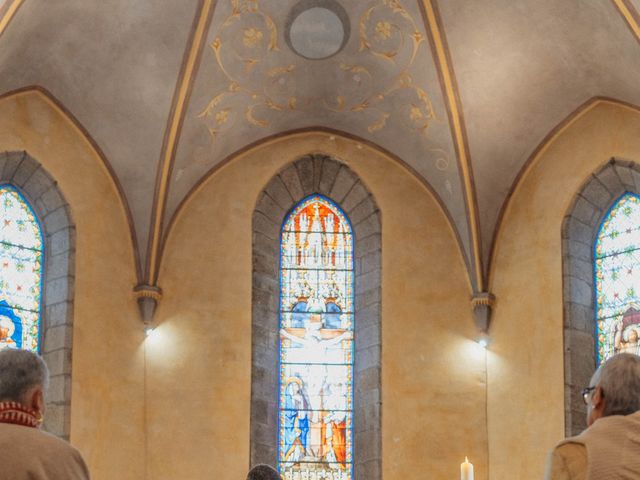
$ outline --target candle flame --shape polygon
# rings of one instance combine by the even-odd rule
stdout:
[[[467,456],[465,456],[465,463],[469,463]]]

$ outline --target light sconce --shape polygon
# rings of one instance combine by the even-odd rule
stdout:
[[[486,333],[481,333],[478,338],[477,341],[478,345],[484,349],[488,348],[490,344],[490,338],[488,334]]]
[[[479,332],[478,344],[484,348],[488,347],[490,343],[489,331],[492,313],[495,302],[495,296],[488,292],[475,293],[471,300],[476,326]]]
[[[140,284],[134,288],[134,295],[137,301],[139,310],[140,317],[144,325],[145,336],[149,336],[155,328],[153,324],[155,313],[159,302],[162,297],[162,290],[156,286],[144,285]]]
[[[145,325],[144,329],[145,337],[147,338],[152,337],[155,333],[155,327],[154,327],[150,325]]]

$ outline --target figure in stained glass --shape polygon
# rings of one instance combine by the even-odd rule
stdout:
[[[21,194],[12,185],[0,185],[0,348],[22,348],[39,352],[40,344],[40,321],[43,242],[41,229],[32,209]]]
[[[316,195],[302,201],[287,218],[282,229],[281,256],[280,369],[281,374],[279,469],[285,479],[315,479],[350,480],[352,476],[352,461],[353,319],[353,240],[349,223],[340,209],[324,197]]]
[[[7,317],[2,316],[4,317],[0,317],[0,347],[19,348],[18,345],[13,337],[16,329],[13,321]]]
[[[594,251],[595,259],[596,305],[598,364],[616,353],[623,352],[640,354],[640,307],[640,231],[640,198],[628,192],[617,201],[603,221],[598,234]]]
[[[14,312],[7,302],[3,300],[4,301],[0,301],[0,348],[4,347],[15,348],[22,348],[22,321]]]
[[[301,461],[307,454],[309,430],[309,420],[310,404],[302,380],[294,377],[287,380],[285,391],[284,430],[284,460],[290,464]]]
[[[343,381],[338,381],[333,385],[327,385],[327,403],[326,407],[329,412],[324,418],[323,450],[328,461],[337,463],[343,467],[346,462],[346,436],[347,422],[344,398],[346,398],[346,392]]]
[[[635,305],[631,305],[615,323],[614,344],[614,353],[627,353],[640,354],[639,332],[640,326],[640,314]]]

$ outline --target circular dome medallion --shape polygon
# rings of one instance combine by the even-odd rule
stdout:
[[[342,6],[333,0],[303,0],[292,9],[287,20],[286,31],[286,40],[291,49],[297,54],[307,59],[318,60],[329,58],[339,52],[345,45],[349,37],[350,31],[348,15]]]

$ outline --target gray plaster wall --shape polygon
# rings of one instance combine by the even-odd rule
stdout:
[[[346,165],[324,155],[308,155],[287,166],[271,179],[259,196],[253,215],[252,359],[250,466],[262,463],[277,465],[278,423],[279,273],[280,232],[285,216],[300,200],[314,193],[322,194],[338,204],[344,210],[352,224],[354,236],[355,282],[354,429],[354,478],[372,480],[381,479],[381,217],[374,198],[355,173]]]
[[[634,162],[612,159],[588,178],[574,198],[562,225],[562,243],[564,327],[565,389],[565,428],[567,436],[577,434],[586,428],[586,409],[581,394],[581,389],[587,386],[596,367],[596,332],[595,309],[594,260],[594,247],[599,227],[610,208],[626,192],[640,194],[640,166]]]
[[[635,79],[640,73],[640,51],[638,43],[613,1],[534,0],[469,2],[465,0],[438,1],[464,116],[482,232],[483,262],[487,265],[499,215],[528,160],[548,134],[585,102],[596,95],[605,96],[638,105],[640,101],[640,90]]]
[[[48,366],[51,375],[44,426],[45,430],[68,441],[70,433],[71,374],[73,320],[73,307],[75,272],[75,227],[73,223],[69,206],[51,175],[34,159],[25,152],[0,152],[0,184],[10,184],[22,194],[32,207],[42,227],[44,239],[44,258],[43,287],[41,311],[41,354]]]

